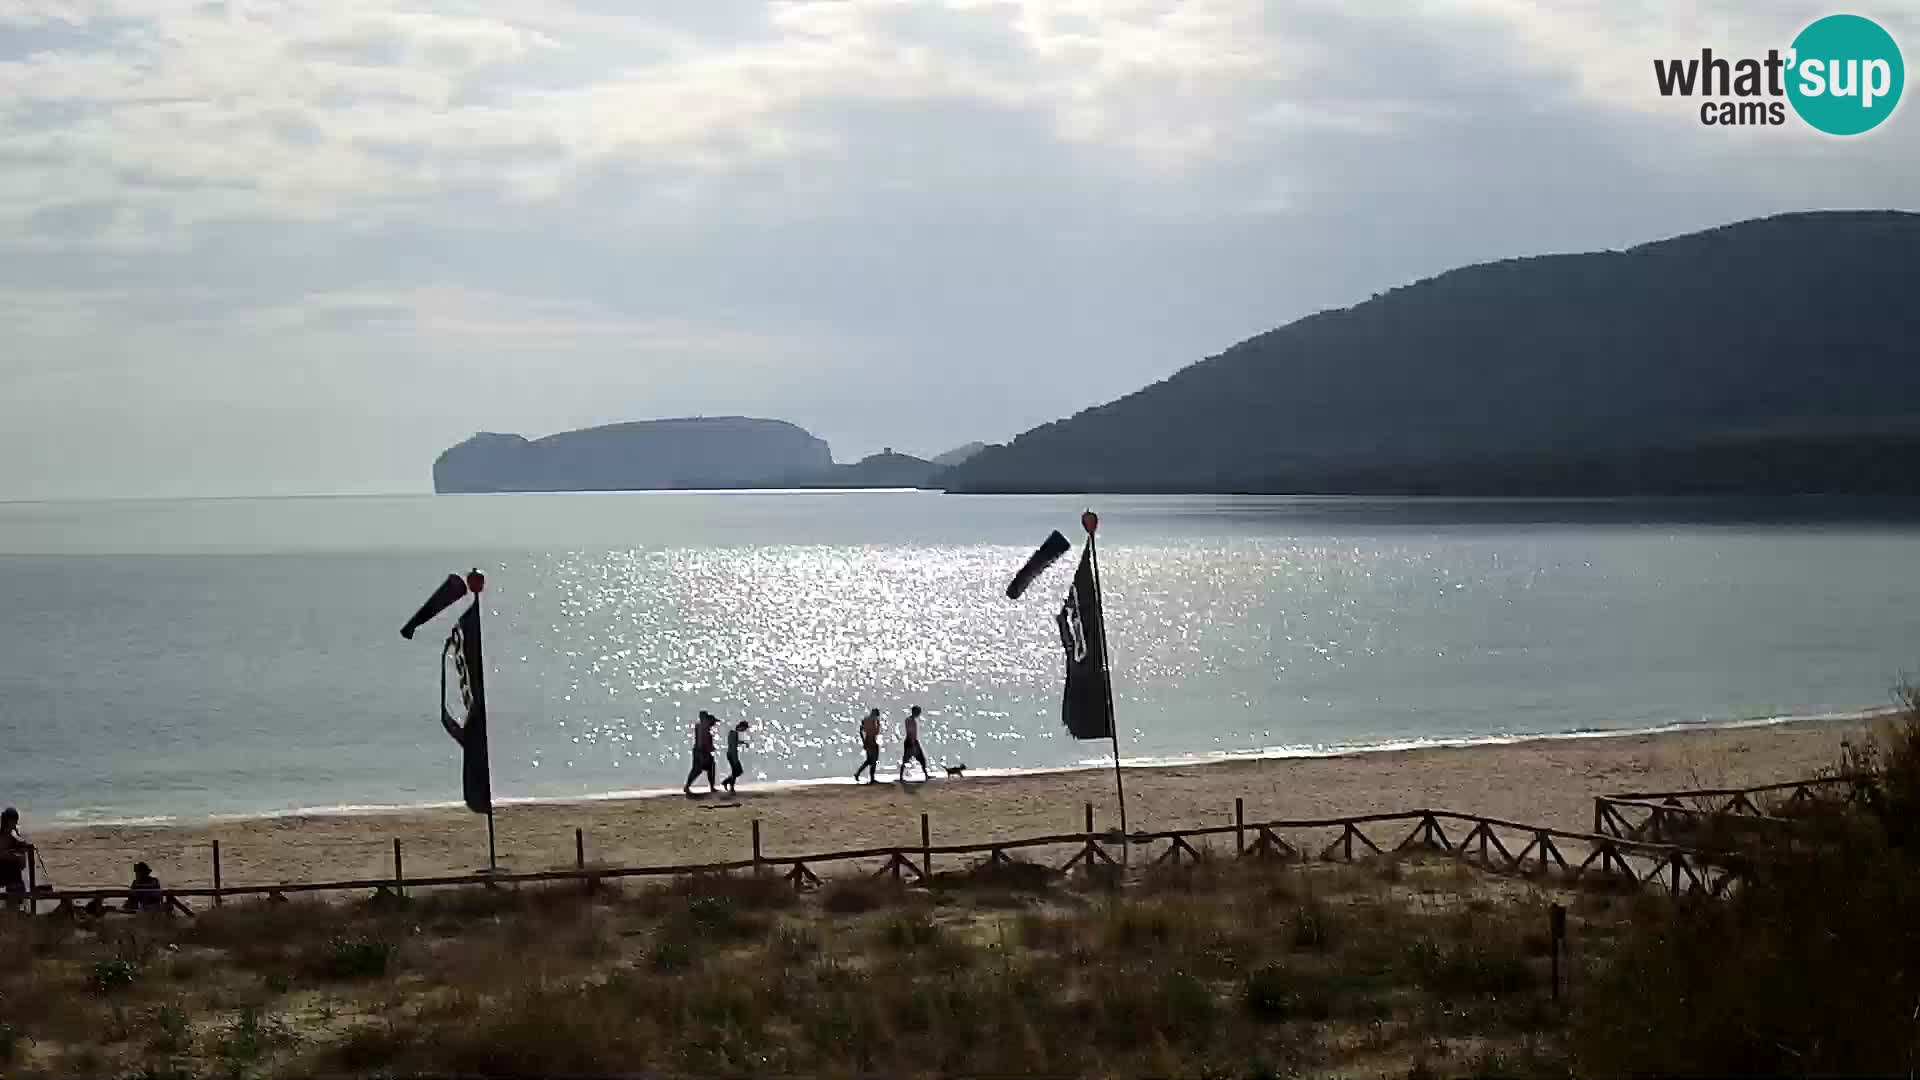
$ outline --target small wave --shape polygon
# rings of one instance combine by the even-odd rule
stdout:
[[[181,823],[181,819],[173,815],[162,814],[139,816],[126,816],[106,807],[82,807],[54,812],[49,822],[51,828],[96,826],[101,825],[124,826],[167,826]]]

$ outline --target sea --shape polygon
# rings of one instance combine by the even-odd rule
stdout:
[[[451,613],[407,641],[397,630],[447,573],[481,569],[493,786],[499,800],[559,799],[679,791],[696,710],[749,721],[748,784],[848,783],[859,760],[857,721],[872,706],[888,718],[882,776],[895,772],[899,718],[911,704],[925,708],[921,739],[936,768],[965,763],[968,775],[1102,765],[1115,748],[1071,738],[1060,723],[1062,648],[1055,620],[1075,559],[1062,559],[1018,602],[1003,595],[1009,577],[1054,528],[1081,542],[1080,512],[1096,509],[1121,758],[1139,764],[1611,733],[1844,714],[1885,704],[1920,658],[1920,513],[1905,505],[1825,499],[1597,501],[1238,497],[962,496],[909,490],[351,497],[0,504],[0,797],[38,827],[457,803],[459,750],[439,724],[441,647]]]

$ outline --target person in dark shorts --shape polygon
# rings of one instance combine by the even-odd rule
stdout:
[[[699,714],[694,730],[694,741],[692,755],[692,767],[683,788],[684,794],[693,795],[692,784],[703,772],[707,778],[710,793],[717,789],[713,729],[719,722],[717,718],[703,710]]]
[[[930,779],[930,770],[919,740],[919,721],[923,711],[920,706],[916,705],[911,707],[909,712],[903,723],[903,754],[899,769],[899,779],[904,781],[905,771],[910,761],[917,761],[922,771],[924,779]]]
[[[745,743],[745,737],[750,725],[748,721],[742,720],[729,730],[727,753],[730,769],[729,775],[724,782],[724,786],[730,795],[734,793],[736,780],[744,773],[739,754]]]
[[[869,783],[877,783],[877,763],[879,755],[879,739],[881,724],[881,714],[879,709],[873,708],[861,722],[860,730],[865,756],[864,762],[856,772],[854,779],[858,782],[863,771],[867,774]]]
[[[25,880],[28,859],[33,857],[34,849],[19,833],[19,812],[14,807],[6,807],[0,814],[0,892],[4,893],[6,909],[15,910],[24,902],[27,890]]]

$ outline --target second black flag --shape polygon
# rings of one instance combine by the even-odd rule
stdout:
[[[1106,661],[1101,597],[1092,561],[1093,555],[1091,541],[1085,548],[1057,620],[1066,661],[1066,670],[1062,718],[1071,735],[1079,739],[1104,739],[1114,737],[1114,723],[1108,667]]]

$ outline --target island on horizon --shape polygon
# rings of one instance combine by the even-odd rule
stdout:
[[[942,466],[889,448],[850,464],[836,464],[827,442],[789,421],[725,415],[632,421],[563,432],[532,440],[516,434],[481,432],[442,453],[433,465],[435,493],[458,493],[822,488],[928,488]],[[939,456],[948,461],[964,461],[982,445],[973,443]]]

